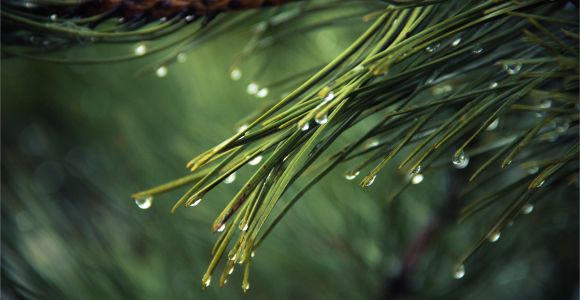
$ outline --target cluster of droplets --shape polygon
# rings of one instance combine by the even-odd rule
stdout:
[[[147,197],[135,199],[135,202],[137,206],[141,209],[147,209],[151,207],[152,206],[153,198],[152,196],[147,196]]]
[[[462,150],[452,156],[452,162],[453,166],[457,169],[463,169],[468,166],[470,158],[469,158],[466,153]]]
[[[439,49],[441,45],[440,43],[434,43],[436,44],[432,44],[426,47],[425,50],[430,53],[433,53]]]
[[[262,87],[264,88],[260,88],[258,84],[256,82],[251,82],[248,86],[247,85],[246,92],[251,95],[254,95],[259,98],[263,98],[267,96],[269,93],[269,92],[268,88]],[[240,74],[240,79],[241,77],[241,72]]]

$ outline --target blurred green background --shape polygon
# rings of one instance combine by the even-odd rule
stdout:
[[[517,224],[493,246],[485,246],[468,265],[464,280],[455,280],[451,275],[454,262],[484,230],[482,223],[471,223],[443,231],[419,260],[417,270],[407,275],[411,286],[394,280],[413,242],[438,214],[449,176],[444,170],[433,174],[390,204],[384,199],[401,183],[400,174],[384,175],[370,188],[363,191],[356,182],[345,181],[341,172],[332,173],[298,203],[257,252],[252,268],[249,294],[241,292],[241,273],[238,269],[225,288],[217,288],[217,275],[207,292],[200,289],[201,277],[210,260],[209,252],[217,236],[210,233],[210,223],[255,167],[247,166],[233,184],[221,186],[197,207],[168,212],[182,190],[157,197],[149,210],[140,210],[128,195],[186,174],[185,162],[234,133],[242,119],[264,104],[278,99],[285,89],[272,89],[265,99],[246,94],[246,85],[254,80],[260,84],[322,64],[338,54],[364,29],[364,25],[313,32],[254,54],[240,66],[244,75],[239,82],[229,79],[230,66],[251,36],[250,30],[224,34],[187,53],[187,61],[168,66],[168,75],[160,79],[152,72],[137,74],[141,69],[160,60],[159,56],[125,63],[89,65],[54,64],[11,58],[2,61],[2,248],[3,296],[14,297],[17,290],[28,289],[42,299],[379,299],[389,285],[398,284],[414,299],[572,299],[577,292],[578,250],[578,231],[576,194],[561,195],[560,210],[539,202],[534,213]],[[69,50],[76,55],[108,56],[108,45]],[[134,45],[117,46],[129,52]]]

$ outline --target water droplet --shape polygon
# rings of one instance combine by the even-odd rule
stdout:
[[[449,84],[443,84],[445,85],[435,86],[432,90],[432,94],[435,96],[439,97],[443,97],[447,95],[451,92],[453,91],[453,86],[452,86]]]
[[[456,279],[460,279],[464,277],[465,275],[465,269],[464,265],[459,265],[454,269],[453,276]]]
[[[224,183],[227,184],[233,183],[235,181],[236,177],[236,173],[234,173],[236,172],[232,173],[227,177],[224,179]]]
[[[492,131],[496,129],[498,127],[499,123],[499,118],[497,118],[491,123],[490,123],[486,129],[488,131]]]
[[[251,255],[252,258],[255,257],[255,251],[253,251],[252,250]]]
[[[120,25],[121,24],[125,22],[125,18],[123,17],[121,17],[117,19],[117,21]]]
[[[350,171],[345,174],[345,178],[348,180],[354,180],[360,173],[360,171]]]
[[[489,84],[489,88],[492,89],[496,88],[498,85],[498,83],[497,82],[493,82]]]
[[[318,113],[315,117],[315,122],[318,124],[322,125],[327,123],[328,121],[328,117],[326,113],[319,115]]]
[[[457,169],[464,169],[469,163],[469,158],[465,153],[463,150],[453,156],[452,161],[453,166]]]
[[[267,88],[261,88],[261,90],[260,88],[256,94],[257,97],[262,98],[266,97],[268,95],[269,91]]]
[[[204,288],[209,286],[211,282],[211,275],[207,274],[205,274],[202,280],[202,287]]]
[[[333,100],[335,97],[335,95],[333,91],[331,91],[325,96],[324,101],[325,102],[327,102]]]
[[[146,54],[147,50],[147,46],[144,44],[139,44],[137,45],[136,45],[133,51],[135,55],[140,56]]]
[[[223,224],[217,229],[217,232],[223,232],[225,230],[226,226],[227,225]]]
[[[545,184],[545,180],[542,181],[535,185],[537,186],[534,187],[538,188],[540,188]]]
[[[58,18],[59,17],[55,14],[51,14],[49,18],[50,18],[51,21],[56,21]]]
[[[414,174],[416,175],[412,175],[411,180],[412,184],[417,184],[421,183],[424,179],[424,176],[421,174]]]
[[[535,166],[528,168],[527,172],[529,173],[527,174],[535,174],[539,171],[539,167]]]
[[[247,87],[246,92],[251,95],[255,95],[258,92],[259,88],[258,84],[254,82],[251,82]]]
[[[551,108],[552,104],[552,101],[548,99],[545,99],[541,101],[539,106],[537,107],[544,109]]]
[[[309,130],[310,126],[309,127],[309,122],[305,122],[304,124],[300,124],[299,122],[298,126],[299,124],[299,128],[301,131],[305,131]]]
[[[359,73],[365,70],[366,69],[362,66],[364,65],[360,65],[360,64],[356,66],[353,70],[354,72]]]
[[[420,165],[418,166],[409,173],[412,175],[413,175],[421,173],[422,169],[422,168]]]
[[[167,67],[163,66],[162,66],[158,68],[157,68],[156,72],[156,76],[161,78],[165,77],[168,73],[168,71]]]
[[[262,160],[262,156],[260,155],[258,155],[248,162],[249,165],[255,165],[259,164]]]
[[[490,242],[494,243],[498,241],[501,235],[501,233],[500,232],[496,232],[492,234],[488,237],[489,242]]]
[[[176,58],[177,62],[179,63],[183,63],[187,61],[187,55],[184,53],[179,53]]]
[[[237,130],[238,133],[245,131],[249,127],[248,124],[244,124],[240,126]]]
[[[510,75],[514,75],[516,74],[521,70],[522,66],[521,64],[504,64],[504,70]]]
[[[195,17],[194,15],[188,15],[185,17],[185,21],[189,23],[190,22],[194,21]]]
[[[246,223],[240,228],[242,232],[243,230],[244,232],[248,230],[249,226],[248,223]]]
[[[378,140],[376,139],[372,139],[368,141],[365,146],[366,149],[372,148],[378,146],[380,144]]]
[[[454,47],[459,45],[462,39],[461,38],[457,38],[451,43],[451,47],[452,46]]]
[[[477,55],[482,53],[484,49],[479,45],[476,45],[474,49],[473,48],[472,53]]]
[[[167,18],[165,17],[163,17],[158,20],[160,21],[158,22],[163,23],[167,21]]]
[[[240,80],[242,77],[242,73],[240,69],[238,68],[234,68],[230,73],[230,78],[235,81]]]
[[[431,45],[430,45],[426,47],[426,51],[430,53],[432,53],[436,51],[440,46],[440,43],[436,43]]]
[[[231,275],[234,271],[234,266],[233,266],[228,270],[228,274]]]
[[[188,206],[193,207],[194,207],[198,205],[199,205],[199,204],[202,200],[202,198],[197,198],[195,201],[191,202],[192,203]]]
[[[373,176],[364,183],[364,186],[367,187],[373,184],[376,178],[376,175]]]
[[[242,288],[244,292],[247,292],[249,290],[250,286],[249,282],[245,282],[242,284]]]
[[[529,204],[526,204],[522,207],[521,212],[522,214],[527,215],[533,212],[534,209],[534,205],[527,203]]]
[[[153,198],[152,196],[148,196],[148,197],[136,199],[135,200],[136,205],[141,209],[146,209],[150,208],[152,204]]]

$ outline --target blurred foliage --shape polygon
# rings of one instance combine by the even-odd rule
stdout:
[[[254,54],[240,66],[243,73],[241,81],[230,81],[231,63],[238,61],[240,51],[252,36],[249,30],[224,33],[187,53],[187,59],[169,66],[167,74],[160,79],[154,72],[164,60],[167,53],[126,63],[87,65],[60,65],[13,58],[2,61],[2,292],[3,298],[76,299],[370,299],[399,296],[414,299],[575,299],[578,287],[578,187],[558,190],[535,204],[533,213],[521,217],[503,233],[500,241],[475,254],[462,281],[454,280],[449,271],[467,247],[485,233],[478,219],[455,226],[445,226],[454,219],[447,215],[447,199],[454,197],[452,187],[466,173],[437,167],[421,183],[389,202],[387,196],[401,185],[401,174],[389,172],[363,191],[358,185],[344,180],[345,167],[326,177],[296,204],[257,251],[251,273],[251,288],[247,294],[240,293],[242,271],[238,269],[223,290],[213,287],[201,292],[199,281],[206,268],[215,236],[210,232],[211,222],[241,185],[242,180],[218,187],[195,208],[168,212],[182,190],[156,197],[150,210],[139,210],[128,194],[185,173],[183,162],[224,140],[258,108],[295,86],[270,90],[265,100],[246,93],[247,84],[269,82],[322,64],[334,58],[363,32],[366,26],[362,26],[336,27],[304,35]],[[64,51],[72,56],[109,57],[120,50],[130,53],[137,45],[83,47]],[[256,167],[246,166],[237,175],[247,179]],[[366,129],[357,127],[343,139],[360,136]]]

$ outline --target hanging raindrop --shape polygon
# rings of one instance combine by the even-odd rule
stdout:
[[[522,65],[520,64],[504,64],[504,70],[510,75],[514,75],[518,73],[522,68]]]
[[[376,139],[372,139],[368,141],[365,146],[365,149],[373,148],[379,145],[380,144],[378,140]]]
[[[230,77],[231,79],[236,81],[241,79],[242,75],[242,73],[240,69],[236,68],[230,72]]]
[[[482,53],[484,49],[483,49],[478,43],[472,51],[472,53],[477,55]]]
[[[360,173],[360,171],[350,171],[345,174],[345,178],[348,180],[354,180]]]
[[[255,165],[259,164],[262,160],[262,156],[260,155],[258,155],[248,162],[249,165]]]
[[[453,166],[457,169],[464,169],[469,163],[469,158],[465,153],[463,150],[453,156],[452,161]]]
[[[315,122],[320,125],[326,124],[328,121],[328,117],[326,113],[319,115],[318,113],[315,117]]]
[[[488,131],[492,131],[496,129],[498,127],[499,123],[499,118],[497,118],[491,123],[490,123],[486,129]]]
[[[150,208],[152,204],[153,198],[152,196],[148,196],[144,198],[135,199],[135,202],[137,206],[141,209],[146,209]]]
[[[373,176],[365,182],[364,181],[364,186],[367,187],[373,184],[376,178],[376,175]]]
[[[234,266],[233,266],[228,270],[228,274],[231,275],[232,274],[234,270]]]
[[[464,277],[465,275],[465,268],[463,264],[458,266],[454,269],[453,276],[456,279],[460,279]]]
[[[245,281],[247,282],[243,282],[242,287],[244,293],[248,291],[250,287],[249,282]]]
[[[217,229],[217,232],[223,232],[225,230],[226,226],[227,225],[223,224]]]
[[[207,274],[206,274],[202,280],[202,287],[205,288],[209,286],[211,282],[211,276]]]
[[[249,226],[248,223],[246,223],[240,228],[242,232],[243,230],[244,232],[248,230]]]
[[[492,234],[488,237],[489,242],[494,243],[498,241],[501,235],[501,233],[500,232],[496,232]]]
[[[309,127],[309,122],[306,122],[303,124],[298,123],[299,127],[299,128],[301,131],[305,131],[309,130],[310,126]]]
[[[188,206],[193,207],[194,207],[198,205],[199,205],[199,204],[202,200],[202,198],[197,198],[195,201],[191,202],[192,203]]]
[[[158,77],[162,78],[164,77],[168,74],[168,70],[167,67],[163,66],[159,67],[156,71],[157,78]]]
[[[187,61],[187,55],[184,53],[179,53],[176,58],[177,62],[179,63],[183,63]]]
[[[534,209],[534,205],[527,203],[529,204],[526,204],[522,207],[521,212],[522,214],[527,215],[533,212]]]
[[[498,83],[497,82],[493,82],[489,84],[489,88],[492,89],[496,88],[498,85]]]
[[[535,166],[528,168],[527,172],[529,173],[527,174],[535,174],[539,171],[539,167]]]
[[[335,97],[335,95],[333,91],[331,91],[325,96],[324,101],[325,102],[327,102],[333,100]]]
[[[424,176],[421,174],[414,174],[416,175],[412,175],[411,180],[412,184],[417,184],[421,183],[424,179]]]
[[[247,87],[246,92],[251,95],[255,95],[258,92],[259,88],[258,84],[254,82],[251,82]]]
[[[454,47],[459,45],[461,41],[461,38],[457,38],[451,43],[451,47],[452,46]]]
[[[53,15],[49,15],[51,16],[49,17],[51,21],[56,21],[58,18],[59,17],[55,14],[51,14]]]
[[[232,173],[227,177],[224,179],[224,183],[226,184],[230,184],[234,182],[236,178],[236,173],[234,173],[236,172]]]
[[[256,94],[257,97],[262,98],[266,97],[268,95],[269,91],[267,88],[262,88],[258,90]]]
[[[147,46],[144,44],[139,44],[137,45],[136,45],[133,51],[135,55],[140,56],[146,54],[147,50]]]
[[[238,133],[245,131],[249,127],[248,124],[244,124],[240,126],[237,130]]]

